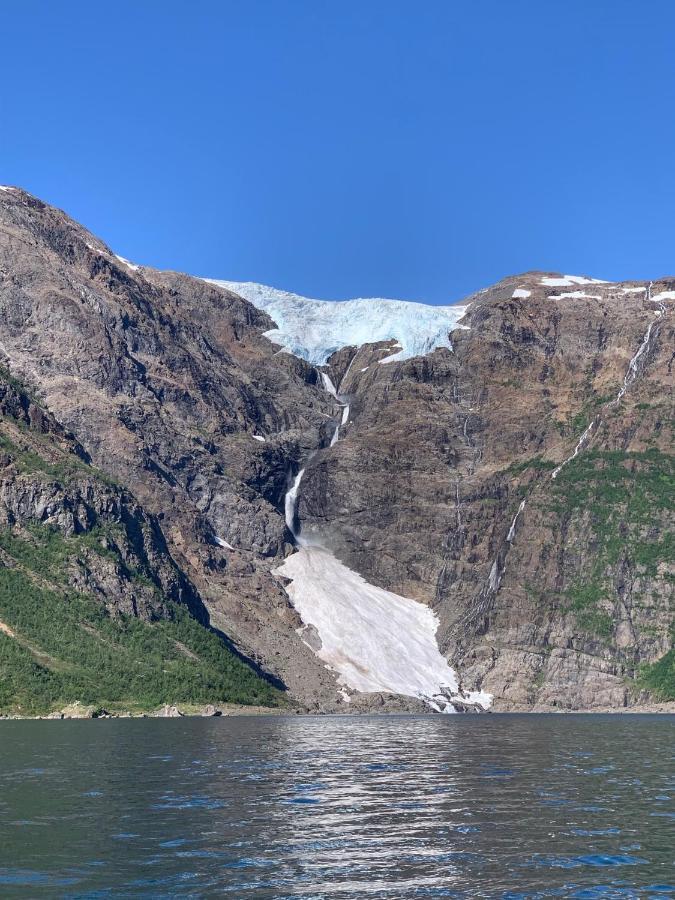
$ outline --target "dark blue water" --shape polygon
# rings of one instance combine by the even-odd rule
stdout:
[[[333,898],[538,897],[617,898],[674,896],[675,776],[673,766],[675,718],[644,716],[490,716],[477,717],[253,718],[21,722],[0,722],[0,897],[136,897]]]

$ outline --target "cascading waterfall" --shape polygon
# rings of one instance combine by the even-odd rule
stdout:
[[[523,499],[520,504],[516,513],[513,519],[507,535],[507,542],[511,543],[515,536],[516,530],[516,526],[519,518],[525,508],[527,500]]]
[[[580,437],[574,449],[573,453],[554,469],[551,475],[551,479],[555,480],[562,469],[570,462],[575,459],[585,444],[597,422],[599,421],[599,416],[596,416],[589,424]]]
[[[439,621],[429,606],[370,584],[360,575],[343,564],[327,549],[311,539],[302,537],[296,514],[299,489],[312,453],[303,467],[293,479],[285,497],[285,520],[298,549],[275,571],[290,581],[284,588],[304,623],[298,631],[301,637],[311,625],[314,636],[310,649],[338,674],[339,694],[346,703],[350,695],[344,690],[401,694],[422,699],[433,711],[449,713],[455,712],[455,703],[485,709],[491,704],[491,696],[482,691],[463,692],[454,671],[440,652],[436,639]],[[342,415],[331,440],[332,447],[339,439],[339,427],[348,424],[349,404],[343,402],[329,377],[322,372],[323,387],[342,405]],[[316,634],[321,646],[316,650]]]
[[[649,350],[653,327],[661,317],[665,314],[666,310],[664,302],[659,297],[652,299],[651,292],[653,283],[651,281],[646,291],[646,298],[647,302],[658,302],[659,308],[655,313],[655,318],[650,324],[645,334],[642,342],[638,350],[631,360],[628,367],[622,386],[618,393],[614,403],[618,403],[625,394],[627,389],[637,377],[639,363],[641,359]]]
[[[284,512],[285,510],[285,522],[294,539],[297,544],[301,544],[301,538],[295,527],[297,499],[299,487],[305,472],[304,466],[293,479],[291,486],[285,495]]]
[[[304,465],[293,479],[284,499],[285,522],[295,541],[298,546],[307,546],[307,541],[300,536],[300,531],[295,529],[297,504],[299,487],[306,470],[306,464],[315,456],[316,451],[311,451]],[[342,413],[340,423],[335,428],[329,446],[333,447],[339,439],[340,426],[346,425],[349,417],[349,404],[342,401],[332,380],[328,374],[320,371],[321,378],[324,388],[342,407]]]

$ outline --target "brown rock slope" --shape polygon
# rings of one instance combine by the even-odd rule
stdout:
[[[339,557],[377,584],[431,604],[441,619],[439,641],[469,688],[480,686],[495,695],[495,708],[585,708],[641,702],[635,683],[641,663],[659,660],[671,646],[673,579],[672,511],[673,507],[673,295],[658,302],[647,301],[648,285],[593,284],[553,287],[543,284],[545,273],[527,273],[471,297],[464,329],[453,332],[454,354],[440,349],[428,357],[380,365],[372,348],[360,348],[350,366],[344,350],[332,360],[341,395],[350,402],[350,421],[339,444],[315,457],[304,479],[299,514],[306,528],[321,533]],[[623,397],[615,402],[632,358],[640,348],[650,323],[655,323]],[[556,465],[568,457],[590,421],[594,423],[582,452],[552,479]],[[651,286],[652,297],[675,290],[675,279],[662,279]],[[522,500],[527,502],[507,540]]]
[[[432,605],[440,619],[439,642],[468,687],[492,691],[497,708],[622,706],[648,699],[636,681],[641,666],[665,655],[669,645],[673,568],[668,522],[672,501],[672,299],[666,297],[658,320],[644,284],[547,286],[541,272],[508,279],[472,297],[462,328],[453,333],[454,350],[381,366],[386,344],[344,349],[331,358],[330,375],[350,404],[349,420],[334,447],[327,447],[340,409],[321,386],[317,370],[275,347],[262,336],[272,320],[238,296],[190,277],[129,266],[66,215],[17,190],[0,192],[0,354],[4,365],[31,384],[54,417],[75,435],[85,455],[125,486],[162,531],[171,557],[203,600],[213,623],[303,700],[331,709],[336,700],[335,681],[295,632],[301,623],[272,571],[292,548],[282,509],[289,476],[310,458],[297,506],[303,529],[319,534],[339,558],[374,583]],[[652,321],[652,331],[624,396],[614,403],[631,361]],[[580,454],[551,479],[590,422],[595,423]],[[653,297],[675,289],[675,278],[653,284]],[[513,526],[521,500],[527,503]]]
[[[272,322],[242,298],[186,276],[130,267],[68,216],[20,190],[0,191],[0,348],[5,366],[32,385],[49,411],[76,437],[93,463],[126,486],[147,512],[158,519],[172,557],[206,603],[212,624],[231,637],[240,650],[286,682],[296,695],[333,698],[334,680],[294,632],[300,623],[279,582],[270,573],[271,564],[292,549],[281,509],[289,468],[327,436],[326,398],[314,369],[270,344],[261,334]]]

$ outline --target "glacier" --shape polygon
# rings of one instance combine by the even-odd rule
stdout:
[[[400,346],[395,353],[386,357],[388,363],[428,354],[441,346],[451,350],[450,332],[458,328],[467,328],[459,324],[468,307],[459,305],[436,306],[410,301],[376,298],[362,298],[338,301],[316,300],[253,282],[242,282],[212,279],[204,279],[240,295],[271,316],[278,327],[264,334],[283,349],[317,366],[325,365],[332,353],[346,346],[361,346],[367,343],[395,340]]]

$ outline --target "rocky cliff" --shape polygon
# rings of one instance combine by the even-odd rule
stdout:
[[[63,213],[16,189],[0,191],[0,364],[31,388],[41,412],[3,413],[3,435],[17,447],[21,415],[46,416],[54,441],[67,444],[68,458],[96,467],[115,486],[68,494],[59,471],[48,488],[27,489],[15,457],[2,489],[8,524],[30,508],[66,535],[80,521],[96,521],[102,504],[115,521],[137,522],[122,552],[134,556],[129,565],[209,624],[310,709],[356,709],[373,702],[343,688],[321,657],[321,634],[311,634],[295,606],[285,564],[300,536],[316,542],[375,590],[416,601],[431,609],[439,624],[435,639],[466,693],[490,693],[495,709],[640,705],[665,688],[672,617],[672,424],[673,304],[675,280],[612,285],[536,272],[508,279],[465,300],[467,311],[445,345],[422,356],[380,363],[397,351],[395,339],[338,349],[321,369],[285,351],[264,336],[278,324],[240,295],[198,279],[129,264]],[[104,605],[147,618],[162,614],[155,594],[141,595],[107,574],[96,575]],[[289,517],[287,492],[301,468],[305,470]],[[67,578],[77,586],[80,570],[74,562]]]
[[[215,700],[243,703],[279,703],[280,695],[233,653],[208,626],[208,615],[199,594],[173,561],[157,519],[143,510],[131,494],[92,465],[85,450],[16,379],[0,369],[0,714],[45,714],[69,704],[87,704],[91,716],[102,710],[145,710],[170,701],[202,703]]]

